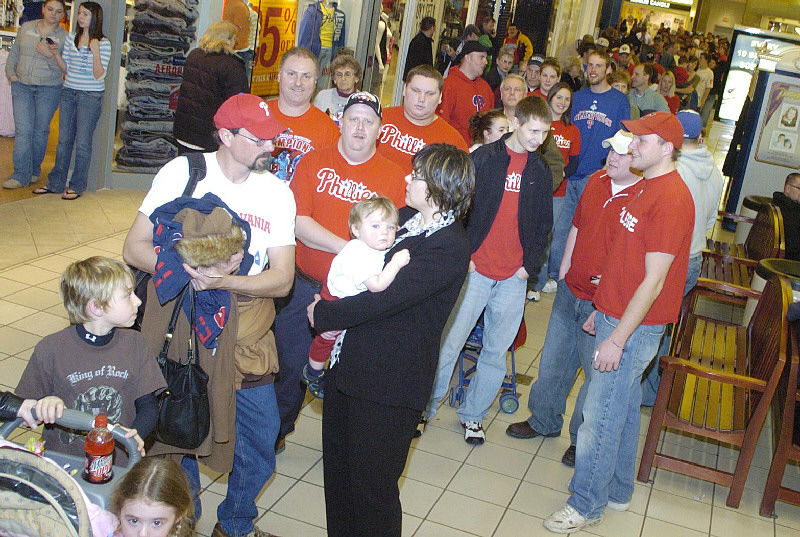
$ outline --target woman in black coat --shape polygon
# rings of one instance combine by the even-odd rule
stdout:
[[[388,260],[398,249],[409,249],[411,259],[385,291],[377,293],[368,292],[334,301],[316,301],[309,306],[309,319],[318,331],[347,329],[333,353],[339,359],[326,375],[325,404],[323,416],[323,457],[328,536],[333,537],[400,537],[402,516],[398,484],[419,417],[429,398],[437,366],[441,335],[467,273],[470,247],[461,222],[470,204],[474,186],[474,166],[467,154],[450,145],[434,144],[422,149],[413,159],[413,171],[406,179],[406,206],[400,213],[401,226],[394,246],[385,254]]]
[[[217,150],[218,146],[213,136],[215,129],[213,117],[220,105],[230,97],[236,94],[250,91],[244,62],[235,53],[233,47],[237,32],[236,26],[228,21],[220,21],[211,25],[198,42],[198,47],[190,52],[185,63],[182,82],[179,93],[173,128],[173,133],[177,141],[180,154],[196,151],[212,152]]]

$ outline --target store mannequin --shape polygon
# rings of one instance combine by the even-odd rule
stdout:
[[[370,92],[376,95],[380,98],[382,91],[384,74],[387,66],[391,58],[391,53],[392,33],[389,26],[389,18],[387,14],[382,11],[378,22],[375,43],[375,52],[373,58],[373,71]]]
[[[338,49],[345,46],[345,13],[337,7],[338,3],[333,0],[315,0],[308,7],[302,17],[298,31],[298,45],[307,48],[318,57],[320,64],[320,75],[318,79],[318,88],[325,89],[330,85],[330,62]]]

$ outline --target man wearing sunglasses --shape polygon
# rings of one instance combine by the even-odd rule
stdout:
[[[202,267],[186,269],[196,290],[223,289],[239,295],[235,303],[239,313],[256,307],[270,309],[272,298],[286,296],[290,291],[294,277],[295,239],[294,235],[295,205],[294,198],[287,184],[266,171],[274,145],[273,139],[286,129],[274,116],[274,106],[251,94],[238,94],[225,101],[214,115],[215,133],[219,146],[216,152],[204,154],[206,176],[196,184],[191,197],[200,198],[209,193],[216,195],[250,225],[251,239],[249,249],[254,261],[247,275],[236,275],[241,253],[235,253],[229,262],[230,271],[220,275],[211,275]],[[231,444],[235,444],[226,497],[217,510],[218,522],[213,531],[215,537],[267,534],[254,526],[253,519],[258,515],[254,500],[275,469],[274,445],[280,422],[274,387],[274,371],[258,374],[245,367],[225,349],[217,349],[214,360],[225,360],[231,369],[236,366],[237,378],[231,378],[235,388],[235,426],[230,429],[226,443],[222,441],[226,424],[215,423],[212,434],[214,441],[197,449],[198,456],[211,455],[208,464],[223,472],[220,454]],[[154,273],[157,257],[153,245],[153,223],[148,217],[156,208],[181,196],[190,177],[190,167],[187,158],[177,157],[165,165],[156,175],[124,243],[123,255],[126,262],[146,272]],[[182,464],[190,482],[195,499],[195,516],[199,519],[199,472],[196,458],[184,457]],[[236,347],[246,346],[248,350],[264,350],[260,355],[276,353],[273,337],[268,329],[255,343],[236,340]],[[209,392],[213,394],[215,381],[213,376],[209,383]],[[242,336],[244,322],[239,322],[237,335]],[[271,319],[264,315],[264,324],[271,326]]]

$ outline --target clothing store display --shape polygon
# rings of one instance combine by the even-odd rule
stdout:
[[[11,89],[11,85],[6,77],[0,77],[0,136],[4,136],[9,137],[14,136],[15,130],[15,126],[13,114]],[[5,49],[0,49],[0,68],[4,73],[6,64],[9,55],[9,51]]]
[[[173,135],[173,122],[177,105],[177,93],[183,79],[183,70],[189,49],[195,39],[199,0],[136,0],[135,11],[129,36],[130,49],[127,55],[126,67],[125,93],[128,102],[121,126],[122,145],[115,158],[117,168],[146,173],[156,173],[163,165],[178,155],[178,144]]]

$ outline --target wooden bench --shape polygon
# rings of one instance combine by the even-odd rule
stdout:
[[[703,259],[700,276],[706,278],[720,281],[743,287],[749,287],[758,261],[765,258],[782,258],[785,254],[785,245],[782,216],[779,208],[768,204],[761,206],[755,219],[727,213],[719,213],[728,218],[733,218],[741,222],[752,222],[753,224],[744,243],[738,244],[708,239],[707,248],[703,253]]]
[[[790,329],[790,334],[787,340],[787,354],[790,358],[789,367],[786,367],[779,384],[772,405],[774,452],[760,508],[760,515],[765,516],[773,515],[775,502],[779,500],[800,506],[800,491],[785,487],[781,485],[788,460],[800,462],[800,402],[800,390],[798,390],[798,376],[800,369],[798,354],[798,335],[797,322]]]
[[[792,299],[791,290],[787,280],[777,275],[768,281],[751,320],[746,327],[701,316],[695,313],[694,303],[702,294],[728,292],[724,284],[701,279],[690,294],[685,317],[676,330],[670,356],[660,357],[663,372],[645,443],[637,480],[647,482],[653,466],[695,477],[730,487],[726,504],[731,507],[738,507],[760,431],[785,363],[786,311]],[[665,427],[741,447],[734,473],[730,473],[657,452],[661,431]],[[748,290],[754,297],[759,294]]]

